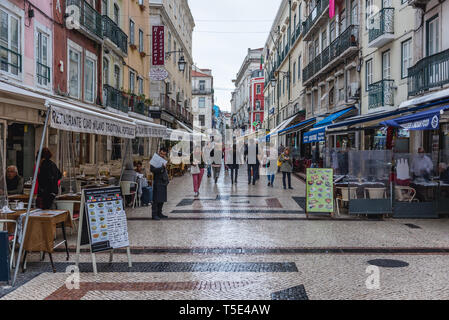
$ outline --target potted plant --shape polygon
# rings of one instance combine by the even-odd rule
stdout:
[[[142,51],[141,50],[140,55],[142,58],[146,57],[146,53]]]
[[[130,43],[130,47],[132,50],[136,50],[137,48],[136,44],[132,43]]]

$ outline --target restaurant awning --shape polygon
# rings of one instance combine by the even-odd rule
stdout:
[[[285,120],[279,125],[270,132],[267,136],[267,137],[271,137],[276,135],[281,131],[287,127],[296,117],[296,115],[292,117]]]
[[[314,128],[318,128],[331,125],[335,121],[341,118],[346,115],[352,111],[358,109],[354,106],[353,106],[337,112],[327,117],[314,125]]]
[[[283,135],[293,131],[298,131],[306,128],[313,124],[316,120],[316,118],[311,118],[313,119],[306,120],[302,122],[287,128],[282,130],[277,134],[282,135]]]
[[[153,123],[140,120],[135,119],[137,120],[134,120],[136,124],[136,137],[151,138],[161,138],[165,137],[167,130],[168,129],[164,126]]]
[[[183,123],[180,121],[176,120],[176,121],[180,127],[190,133],[193,133],[193,130],[191,129]]]
[[[325,140],[326,127],[322,127],[308,132],[304,134],[303,142],[306,144],[310,143],[326,141]]]
[[[388,127],[402,128],[402,129],[414,131],[429,130],[436,130],[439,128],[440,118],[445,110],[449,109],[449,105],[447,106],[441,107],[405,116],[391,120],[387,120],[379,124]]]
[[[17,106],[24,107],[32,108],[40,110],[46,110],[47,108],[45,105],[47,98],[46,96],[39,94],[25,88],[22,88],[8,84],[9,83],[0,82],[0,93],[1,91],[0,99],[0,103],[3,103]]]
[[[449,89],[445,89],[436,92],[427,94],[423,96],[411,99],[412,100],[405,101],[400,104],[399,108],[404,108],[417,105],[426,104],[433,101],[441,100],[445,99],[445,101],[440,101],[443,103],[445,102],[449,102]]]

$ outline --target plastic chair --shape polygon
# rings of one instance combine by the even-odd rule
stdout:
[[[365,188],[365,199],[385,199],[387,196],[386,192],[386,188]]]
[[[132,196],[133,198],[133,206],[131,207],[135,208],[137,203],[138,184],[136,182],[126,181],[122,181],[121,180],[120,185],[122,191],[122,195],[125,197],[128,196]],[[135,186],[135,191],[131,191],[131,187],[134,186]]]
[[[10,269],[11,271],[14,266],[15,268],[15,261],[14,263],[15,257],[15,250],[17,239],[18,226],[17,221],[13,220],[5,219],[0,219],[0,224],[6,224],[10,223],[15,225],[15,230],[13,235],[9,235],[8,238],[10,245],[11,256],[10,263]]]
[[[396,201],[401,202],[412,202],[417,201],[419,200],[415,199],[416,195],[416,190],[410,187],[404,186],[395,186],[395,189]]]
[[[343,202],[349,202],[351,198],[352,199],[357,199],[357,187],[349,187],[351,188],[343,187],[337,187],[336,189],[341,191],[341,198],[336,197],[337,207],[337,213],[339,217],[340,215],[340,207],[339,202],[343,204]],[[349,196],[350,194],[350,198]]]

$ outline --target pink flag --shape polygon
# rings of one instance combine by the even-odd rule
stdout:
[[[329,17],[332,19],[335,15],[335,0],[330,0],[329,5]]]

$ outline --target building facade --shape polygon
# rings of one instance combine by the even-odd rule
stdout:
[[[251,95],[252,80],[254,79],[254,84],[260,84],[261,73],[255,71],[261,70],[262,53],[264,49],[260,48],[261,49],[248,49],[248,52],[237,75],[235,80],[233,80],[236,88],[234,91],[232,101],[231,100],[232,111],[233,129],[240,131],[241,136],[252,131],[250,114],[253,115],[260,113],[253,112],[251,105],[255,105],[255,95]]]
[[[178,1],[170,0],[150,0],[150,23],[153,33],[153,27],[159,26],[164,27],[164,35],[165,59],[163,67],[169,75],[165,80],[155,80],[151,81],[152,116],[159,123],[170,128],[182,128],[186,126],[191,129],[193,125],[192,106],[192,68],[193,64],[192,51],[192,35],[195,24],[187,0]],[[180,69],[179,63],[182,58],[186,63],[183,70]]]
[[[212,128],[212,121],[214,101],[214,92],[212,71],[208,69],[200,69],[194,66],[193,65],[192,76],[192,103],[193,125],[194,129],[205,132],[203,131]]]

